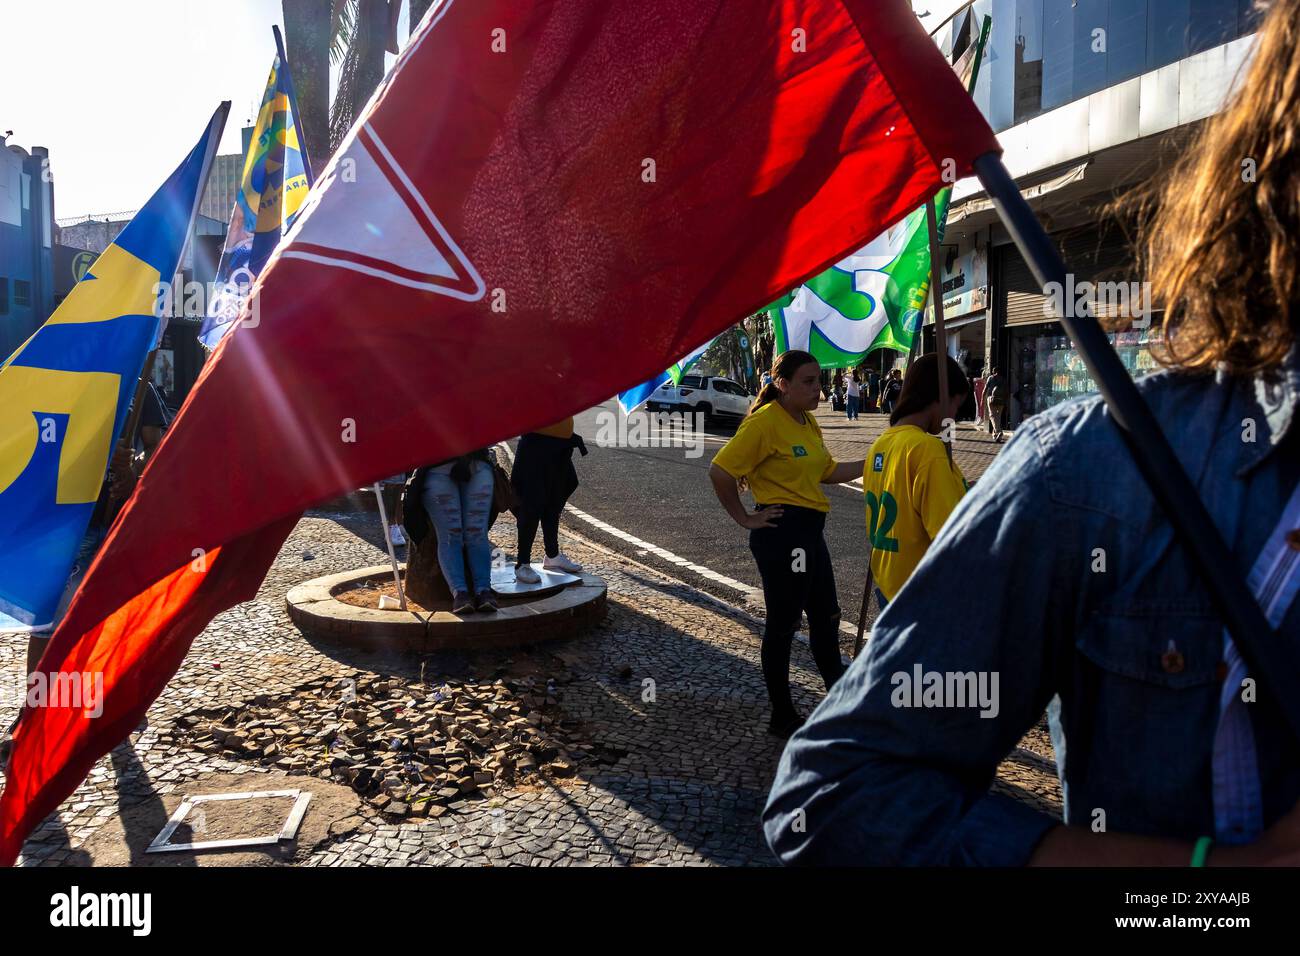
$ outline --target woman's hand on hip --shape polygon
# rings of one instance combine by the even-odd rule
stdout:
[[[751,530],[774,526],[775,521],[781,517],[783,510],[782,505],[774,505],[745,515],[744,519],[739,522],[744,527]]]

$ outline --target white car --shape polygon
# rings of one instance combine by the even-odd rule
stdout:
[[[655,391],[647,402],[647,411],[703,412],[706,420],[718,417],[742,419],[747,413],[753,397],[739,384],[731,380],[716,376],[686,375],[681,380],[680,385],[673,385],[670,380]]]

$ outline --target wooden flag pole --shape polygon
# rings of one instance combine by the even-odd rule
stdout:
[[[126,441],[128,448],[134,451],[135,444],[141,425],[146,390],[151,380],[157,353],[156,349],[150,351],[145,360],[141,375],[136,387],[130,416],[123,432],[122,439]]]
[[[864,644],[864,637],[867,614],[870,606],[870,599],[874,581],[871,566],[871,560],[873,548],[869,537],[867,552],[867,569],[864,584],[864,589],[856,635],[853,653],[854,660],[859,654]]]
[[[947,349],[940,278],[939,255],[939,243],[936,207],[932,197],[926,204],[931,264],[931,273],[929,295],[935,310],[935,329],[939,384],[939,401],[941,411],[947,411],[949,390],[947,362]],[[872,543],[868,540],[868,561],[853,656],[857,657],[863,647],[865,624],[874,582],[870,563]],[[923,354],[924,322],[917,332],[918,339],[914,339],[913,348]],[[951,436],[943,441],[950,462],[953,454],[953,442]]]
[[[379,481],[374,486],[374,491],[377,497],[378,505],[385,541],[390,559],[393,574],[400,603],[400,610],[407,611],[407,603],[400,575],[400,571],[390,533],[390,528],[382,493],[382,485]]]
[[[947,347],[941,281],[940,250],[935,203],[933,197],[926,204],[931,264],[930,297],[935,313],[935,331],[939,389],[940,413],[945,415],[949,406],[949,389],[947,361]],[[954,435],[949,434],[944,442],[950,462],[952,458]],[[941,439],[947,430],[946,423],[941,428]],[[923,339],[923,324],[921,334]]]

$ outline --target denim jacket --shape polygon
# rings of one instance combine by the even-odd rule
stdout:
[[[950,518],[909,582],[880,616],[864,651],[791,741],[782,758],[763,818],[768,843],[786,864],[1023,865],[1046,830],[1062,822],[989,789],[997,767],[1047,709],[1069,824],[1088,826],[1104,818],[1106,831],[1195,839],[1215,833],[1211,773],[1223,655],[1223,630],[1208,595],[1145,484],[1102,400],[1092,397],[1068,402],[1027,421]],[[1292,426],[1300,396],[1300,362],[1294,349],[1280,374],[1250,380],[1159,372],[1138,384],[1232,551],[1223,560],[1245,578],[1300,476],[1300,426]],[[1250,705],[1267,827],[1300,799],[1300,751],[1260,683],[1259,702]],[[996,673],[997,708],[894,706],[899,673]],[[1284,619],[1276,639],[1300,642],[1299,600]],[[1300,674],[1271,675],[1281,692],[1300,693]]]

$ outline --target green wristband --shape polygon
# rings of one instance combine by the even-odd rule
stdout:
[[[1191,857],[1190,866],[1194,868],[1201,868],[1205,867],[1210,850],[1214,844],[1214,840],[1209,837],[1202,837],[1197,840]]]

